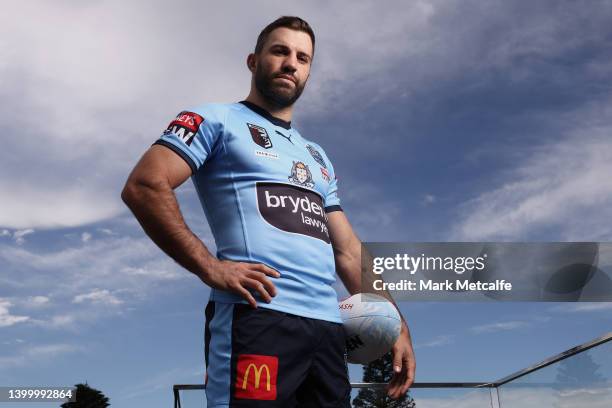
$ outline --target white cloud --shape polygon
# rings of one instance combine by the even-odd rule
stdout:
[[[432,347],[437,347],[447,345],[454,343],[454,335],[440,335],[429,341],[424,343],[415,345],[415,348]]]
[[[109,291],[105,289],[96,289],[91,292],[85,294],[81,294],[74,297],[73,303],[82,303],[86,301],[93,303],[97,303],[109,305],[119,305],[123,303],[122,301],[115,296]]]
[[[49,186],[34,182],[25,184],[9,179],[0,179],[0,193],[3,198],[3,210],[0,214],[0,224],[12,228],[25,228],[31,226],[46,228],[71,227],[86,224],[113,217],[124,211],[124,207],[120,201],[118,192],[99,191],[93,186]],[[63,169],[57,168],[58,178]],[[40,206],[44,203],[44,207]]]
[[[519,321],[510,321],[506,322],[499,322],[488,324],[471,327],[470,331],[476,334],[489,333],[504,331],[509,331],[523,328],[529,325],[527,322]]]
[[[590,389],[577,389],[570,393],[540,386],[530,386],[524,383],[516,386],[511,382],[499,388],[500,406],[519,406],[523,408],[561,407],[565,408],[582,407],[604,408],[609,406],[605,387],[594,387]],[[496,400],[494,390],[493,395],[487,387],[479,390],[458,390],[448,397],[439,397],[435,398],[425,397],[420,397],[418,392],[414,394],[417,407],[421,406],[431,408],[459,408],[490,407],[492,395]]]
[[[32,290],[40,288],[49,289],[51,295],[70,294],[74,296],[95,288],[104,287],[111,290],[128,288],[148,290],[148,285],[157,281],[171,279],[178,280],[189,276],[189,272],[184,271],[162,252],[149,238],[109,237],[109,238],[92,241],[90,245],[64,248],[56,251],[49,252],[31,251],[20,247],[4,246],[0,245],[0,258],[6,265],[4,274],[7,281],[19,287],[26,287]],[[30,273],[25,277],[21,270],[26,270]],[[50,290],[61,291],[56,293]],[[63,277],[58,280],[58,275]]]
[[[378,105],[390,94],[404,96],[413,103],[423,104],[422,95],[434,84],[485,69],[505,69],[527,55],[553,56],[561,49],[575,49],[592,38],[564,29],[573,16],[589,12],[577,6],[570,12],[523,13],[520,7],[505,4],[495,7],[472,1],[468,6],[434,0],[396,1],[381,9],[379,2],[286,3],[280,0],[245,4],[234,2],[219,3],[212,9],[202,2],[184,1],[178,5],[162,2],[122,2],[117,0],[100,3],[91,2],[75,5],[69,2],[51,3],[43,1],[15,2],[0,17],[0,66],[0,100],[8,101],[0,117],[10,148],[0,154],[0,174],[20,174],[19,180],[8,177],[0,178],[0,194],[3,198],[0,225],[15,228],[49,228],[78,226],[118,216],[127,211],[118,196],[130,168],[176,113],[187,106],[209,101],[229,102],[243,99],[249,90],[250,75],[243,63],[263,25],[282,14],[299,14],[312,23],[318,38],[313,75],[299,110],[302,116],[341,111],[358,100],[365,107]],[[504,40],[491,47],[483,46],[490,33],[499,31]],[[231,15],[234,23],[228,32],[225,18],[200,19],[212,15]],[[358,146],[397,148],[393,143],[371,144],[369,139]],[[173,21],[181,21],[181,30],[171,29]],[[526,74],[519,69],[512,72],[519,80]],[[606,18],[588,20],[596,27]],[[593,66],[593,73],[606,72],[604,68]],[[95,21],[114,21],[101,27]],[[28,15],[28,19],[14,19],[14,15]]]
[[[28,324],[50,329],[73,330],[80,325],[89,324],[98,320],[127,313],[155,296],[162,291],[174,290],[179,291],[193,289],[189,282],[201,281],[175,263],[153,244],[148,237],[134,238],[113,235],[90,241],[87,245],[67,247],[52,251],[29,250],[23,247],[11,245],[0,245],[0,262],[3,266],[1,285],[13,294],[12,303],[38,313],[27,317]],[[25,316],[15,316],[5,313],[0,318],[6,325],[24,321]],[[45,296],[27,296],[22,294],[39,294],[44,291]],[[206,285],[202,283],[200,289],[207,291]]]
[[[13,305],[12,303],[4,299],[0,298],[0,327],[5,327],[12,326],[16,324],[28,321],[31,318],[28,316],[24,316],[12,315],[9,310]]]
[[[421,204],[425,206],[428,206],[435,203],[437,200],[437,199],[434,195],[430,194],[426,194],[422,197],[421,202]]]
[[[37,296],[30,296],[25,299],[25,301],[21,301],[20,304],[24,307],[36,308],[47,307],[50,305],[50,298],[46,296],[43,296],[39,295]]]
[[[453,239],[472,241],[485,240],[492,241],[525,239],[546,228],[557,228],[561,231],[556,240],[566,241],[581,240],[607,241],[612,238],[612,224],[601,221],[612,219],[612,183],[606,182],[603,176],[612,173],[612,144],[609,136],[612,132],[612,122],[606,121],[612,111],[612,100],[605,107],[591,106],[555,119],[572,126],[555,141],[531,149],[499,185],[482,193],[464,206],[461,220],[454,226]]]
[[[43,321],[37,321],[37,325],[38,324],[44,327],[57,328],[64,328],[68,326],[73,327],[77,320],[78,320],[75,315],[67,314],[58,315],[52,316],[49,320]]]
[[[204,380],[201,375],[197,378],[193,379],[194,373],[202,374],[201,366],[189,368],[174,368],[153,374],[148,378],[137,383],[132,384],[122,392],[124,393],[118,396],[119,399],[134,399],[168,387],[168,384],[177,383],[200,383]]]
[[[555,407],[562,408],[584,407],[595,408],[605,408],[609,406],[610,388],[610,384],[594,384],[590,387],[575,388],[565,387],[560,390],[538,386],[530,387],[519,379],[516,385],[512,382],[500,387],[499,391],[501,407],[508,406],[519,406],[525,408]]]
[[[491,407],[491,398],[489,388],[485,388],[481,389],[461,389],[453,390],[452,396],[446,397],[425,397],[431,393],[421,394],[417,391],[415,391],[413,396],[417,407],[438,408],[463,408],[486,407]],[[423,398],[419,396],[423,394]]]
[[[75,5],[69,2],[49,3],[44,1],[14,2],[0,18],[0,45],[0,99],[12,101],[0,115],[0,123],[10,130],[2,132],[10,141],[10,149],[0,154],[0,174],[20,174],[19,180],[7,177],[0,179],[0,194],[3,198],[0,225],[16,228],[48,228],[78,226],[114,217],[126,211],[119,199],[119,190],[131,167],[177,112],[185,107],[209,101],[229,102],[243,99],[249,91],[250,77],[244,61],[264,25],[281,14],[298,14],[309,20],[314,27],[318,37],[314,73],[300,108],[303,114],[344,110],[343,104],[362,99],[367,104],[377,104],[391,92],[398,92],[398,82],[389,70],[405,65],[400,90],[410,97],[440,78],[450,78],[476,68],[479,63],[492,67],[517,50],[514,46],[487,60],[473,43],[500,16],[506,17],[507,10],[471,5],[469,17],[480,24],[466,24],[469,30],[458,31],[451,25],[463,7],[432,0],[393,3],[383,8],[375,1],[362,2],[358,5],[338,2],[322,4],[272,1],[246,5],[234,2],[219,3],[212,9],[202,2],[184,1],[178,5],[161,2],[124,2],[116,1]],[[551,39],[556,39],[558,28],[548,31],[538,31],[529,35]],[[232,15],[232,30],[227,31],[226,18],[208,18],[203,25],[201,16]],[[345,98],[349,90],[367,93],[367,98]],[[525,34],[517,29],[512,35],[521,35],[513,44],[522,44]],[[542,40],[538,50],[548,50],[552,45]],[[181,30],[171,29],[173,21],[181,21]],[[14,15],[28,15],[28,19],[14,19]],[[106,25],[92,24],[98,21],[114,21]]]
[[[35,232],[34,229],[25,229],[21,230],[17,230],[13,232],[13,237],[16,243],[19,245],[23,244],[25,241],[25,236],[31,234]]]
[[[579,302],[581,303],[562,304],[564,305],[555,306],[550,308],[550,311],[556,312],[571,313],[590,312],[594,312],[607,311],[612,310],[612,302]]]
[[[19,174],[19,179],[4,176],[0,181],[0,194],[3,198],[0,225],[13,228],[50,228],[78,226],[114,217],[127,210],[119,198],[121,185],[139,157],[178,111],[201,101],[203,93],[212,100],[227,101],[242,99],[248,88],[250,78],[242,60],[252,45],[241,41],[238,48],[235,40],[249,31],[249,26],[237,25],[228,33],[222,19],[210,19],[206,25],[201,25],[201,15],[207,15],[211,9],[197,2],[185,7],[159,2],[154,7],[151,3],[110,1],[103,4],[88,3],[76,7],[70,3],[58,3],[52,6],[43,1],[28,4],[14,3],[0,17],[0,42],[0,100],[9,101],[0,116],[4,137],[11,141],[9,149],[0,154],[0,174]],[[171,21],[182,21],[182,30],[163,29],[172,26]],[[215,33],[226,31],[225,42],[218,41]],[[94,21],[114,21],[111,25],[98,26]],[[13,19],[9,15],[29,15],[29,19]],[[215,56],[215,64],[209,64],[211,54]],[[248,38],[254,40],[256,33],[249,33]]]
[[[85,243],[91,240],[92,236],[92,234],[87,232],[83,232],[81,235],[81,240],[84,244]]]
[[[77,346],[69,344],[50,344],[25,347],[17,351],[5,356],[0,356],[0,369],[6,369],[14,367],[19,367],[38,364],[43,361],[48,361],[66,354],[69,354],[83,350],[83,346]]]
[[[178,279],[181,277],[180,273],[175,270],[164,269],[156,268],[152,268],[150,265],[146,267],[126,267],[122,269],[122,273],[135,276],[141,276],[146,277],[150,279],[165,280],[173,280]]]

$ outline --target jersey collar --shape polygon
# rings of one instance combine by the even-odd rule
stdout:
[[[248,101],[244,100],[239,102],[261,116],[262,116],[274,124],[288,130],[291,129],[291,122],[283,120],[273,116],[266,110]]]

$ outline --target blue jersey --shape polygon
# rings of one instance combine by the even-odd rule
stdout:
[[[265,303],[255,294],[259,306],[302,316],[337,322],[341,322],[338,310],[337,296],[332,286],[335,279],[335,261],[327,224],[327,213],[341,209],[337,191],[337,181],[332,164],[320,146],[303,138],[289,123],[274,117],[256,105],[244,101],[232,104],[208,104],[179,114],[156,143],[172,149],[188,163],[192,170],[192,178],[216,243],[218,259],[262,263],[280,272],[280,278],[271,278],[277,289],[277,294],[270,303]],[[245,303],[241,296],[212,288],[211,300],[219,302]]]

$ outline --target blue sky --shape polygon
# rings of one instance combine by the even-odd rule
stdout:
[[[239,101],[247,95],[250,77],[244,63],[262,26],[282,14],[300,15],[312,24],[318,37],[312,77],[296,109],[294,123],[304,136],[321,144],[335,165],[344,210],[363,241],[610,241],[612,237],[612,31],[610,2],[428,1],[409,2],[300,2],[277,1],[215,4],[196,2],[33,2],[11,3],[0,17],[0,137],[4,143],[0,159],[0,385],[68,385],[86,381],[108,394],[113,406],[169,407],[173,383],[199,383],[203,376],[203,311],[209,291],[197,278],[169,261],[146,237],[118,196],[130,169],[178,111],[197,103]],[[488,303],[404,303],[400,306],[411,327],[417,354],[417,381],[490,381],[612,330],[612,304]],[[190,181],[176,191],[188,225],[214,250],[214,243]],[[350,371],[359,380],[357,367]]]

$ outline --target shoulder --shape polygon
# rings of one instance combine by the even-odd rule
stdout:
[[[202,118],[203,122],[223,123],[228,113],[233,110],[236,109],[235,104],[211,103],[205,103],[188,108],[186,112],[194,113],[198,115]]]
[[[326,168],[330,167],[333,169],[332,163],[324,149],[321,145],[313,141],[302,138],[304,141],[309,152],[317,162]],[[319,162],[323,160],[323,163]]]

